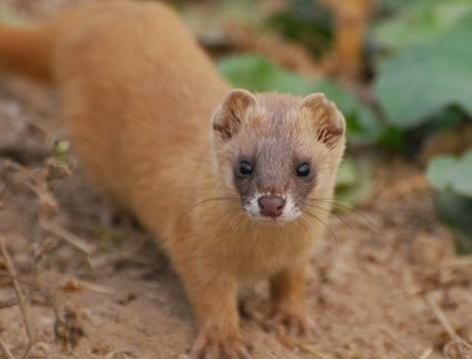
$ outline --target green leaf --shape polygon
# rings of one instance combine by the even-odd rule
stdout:
[[[256,55],[237,55],[225,58],[219,61],[218,66],[220,71],[234,86],[257,92],[270,91],[277,91],[300,95],[305,95],[313,91],[313,83],[291,72],[278,67],[264,57]]]
[[[366,201],[374,186],[372,175],[372,160],[367,157],[360,157],[355,159],[346,155],[341,165],[338,172],[336,191],[336,200],[340,205],[338,210],[348,209],[359,203]]]
[[[375,26],[373,32],[374,40],[381,50],[386,50],[390,52],[402,50],[412,45],[433,41],[453,27],[457,23],[472,12],[472,2],[469,0],[450,0],[446,1],[440,0],[418,1],[407,0],[402,8],[393,16],[379,22]],[[392,0],[399,3],[399,0]]]
[[[356,166],[354,160],[350,157],[346,156],[341,163],[337,174],[336,183],[336,187],[339,188],[347,187],[355,185],[358,180],[358,174]]]
[[[55,144],[53,150],[53,155],[55,159],[59,162],[63,164],[67,164],[68,162],[68,154],[69,148],[70,146],[68,141],[64,140],[58,140]]]
[[[472,13],[457,24],[447,33],[436,41],[414,46],[398,55],[387,60],[381,68],[380,73],[375,84],[375,90],[388,120],[393,126],[404,129],[416,126],[427,120],[429,116],[439,112],[449,106],[456,105],[460,107],[467,113],[472,115]]]
[[[382,135],[385,128],[371,109],[355,97],[331,80],[310,81],[297,74],[279,67],[263,57],[255,55],[237,55],[220,60],[218,67],[221,72],[234,86],[257,92],[268,91],[275,91],[299,95],[306,95],[313,92],[323,92],[330,100],[334,101],[346,118],[349,141],[354,144],[361,143],[372,143],[377,141]]]
[[[315,54],[320,55],[331,47],[333,31],[333,20],[332,11],[324,4],[319,0],[290,0],[282,10],[271,15],[265,20],[265,25],[270,29],[278,31],[290,39],[301,43]]]
[[[440,217],[444,220],[446,224],[450,226],[455,235],[455,243],[456,251],[460,254],[468,254],[472,253],[472,227],[470,224],[472,221],[472,199],[468,198],[449,192],[440,192],[437,198],[437,206]]]
[[[27,20],[12,8],[9,6],[5,4],[0,4],[0,22],[10,26],[16,26],[23,25],[27,23]]]
[[[413,2],[417,2],[420,0],[382,0],[382,8],[381,10],[388,13],[396,11],[405,7],[409,5]]]
[[[378,142],[381,145],[392,150],[396,151],[401,152],[407,149],[405,133],[394,127],[388,127],[383,133],[381,137]]]
[[[439,156],[433,159],[428,166],[427,171],[427,178],[434,188],[440,191],[449,190],[460,195],[472,198],[472,150],[465,154],[462,158],[458,159],[451,156]]]

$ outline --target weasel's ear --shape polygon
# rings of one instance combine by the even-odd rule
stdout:
[[[212,123],[216,136],[224,140],[229,140],[238,132],[242,124],[248,116],[248,115],[254,111],[257,106],[257,100],[250,92],[241,89],[237,89],[231,91],[227,96],[220,107],[218,108],[213,116]]]
[[[300,111],[303,113],[313,122],[317,140],[325,144],[330,148],[334,147],[343,136],[345,131],[345,121],[343,116],[334,103],[329,101],[323,93],[313,93],[304,98],[300,106]]]

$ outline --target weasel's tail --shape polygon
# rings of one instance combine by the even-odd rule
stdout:
[[[49,31],[44,27],[37,26],[11,27],[0,23],[0,69],[18,73],[45,82],[52,82],[53,78],[52,69],[52,56],[54,44],[54,31]]]

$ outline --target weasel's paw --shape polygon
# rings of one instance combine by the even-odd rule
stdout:
[[[285,333],[289,335],[298,337],[303,336],[311,336],[317,331],[315,323],[305,315],[294,311],[280,309],[276,309],[272,311],[271,315],[264,324],[264,328],[266,331],[278,333]]]
[[[216,328],[208,328],[201,331],[192,349],[191,355],[191,359],[250,359],[251,357],[252,346],[244,341],[240,334],[237,333],[228,335],[224,334]]]

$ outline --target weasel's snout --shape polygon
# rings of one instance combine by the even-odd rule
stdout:
[[[284,199],[278,196],[268,195],[264,195],[259,198],[258,201],[260,212],[262,215],[271,217],[275,218],[281,216],[286,203]]]

